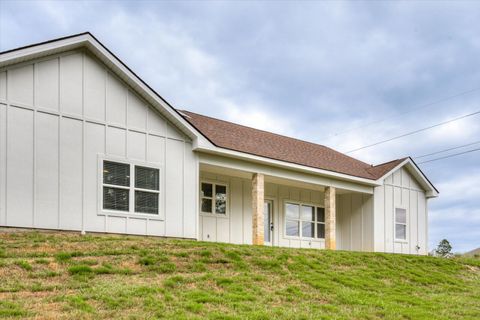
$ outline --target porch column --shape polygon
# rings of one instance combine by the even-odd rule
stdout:
[[[336,226],[335,228],[336,222],[336,191],[334,187],[326,187],[324,194],[325,199],[324,203],[325,207],[325,249],[336,250]]]
[[[264,245],[264,216],[263,212],[264,208],[264,175],[259,173],[254,173],[252,180],[252,219],[253,217],[252,226],[252,237],[253,235],[252,243],[255,245]]]

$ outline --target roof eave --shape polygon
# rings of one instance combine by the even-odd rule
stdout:
[[[272,165],[290,170],[302,172],[331,178],[344,181],[353,182],[374,187],[382,185],[383,184],[371,179],[358,177],[346,174],[339,173],[332,171],[310,167],[293,163],[283,161],[255,155],[233,150],[215,146],[197,145],[194,149],[195,151],[224,156],[226,157],[264,164]]]

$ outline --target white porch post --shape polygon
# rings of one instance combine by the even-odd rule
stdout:
[[[336,222],[336,191],[334,187],[326,187],[324,193],[325,199],[324,203],[325,207],[325,249],[336,250],[336,226],[335,228]]]
[[[252,226],[252,237],[253,235],[252,243],[255,245],[264,245],[264,216],[263,212],[264,208],[264,175],[259,173],[254,173],[252,180],[252,219],[253,217]]]

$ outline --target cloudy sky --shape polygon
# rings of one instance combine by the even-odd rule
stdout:
[[[347,151],[480,111],[480,2],[400,2],[390,3],[368,2],[154,2],[69,2],[0,1],[0,51],[85,31],[91,32],[175,107],[181,108],[330,146],[340,151]],[[430,249],[443,238],[450,240],[455,251],[467,251],[480,246],[480,151],[419,165],[441,192],[440,198],[430,201]],[[414,157],[476,142],[469,146],[417,159],[420,162],[474,149],[480,148],[480,114],[479,114],[349,154],[370,163],[378,163],[409,155]]]

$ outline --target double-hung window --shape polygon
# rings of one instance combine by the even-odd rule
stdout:
[[[395,239],[398,240],[406,240],[407,226],[407,210],[403,208],[395,208]]]
[[[207,182],[201,182],[201,213],[207,213],[221,215],[227,215],[227,185]]]
[[[103,198],[102,208],[105,210],[110,210],[127,213],[152,214],[159,215],[159,169],[141,165],[137,165],[126,163],[103,160],[103,188],[102,192]]]
[[[285,235],[291,237],[310,238],[325,239],[325,213],[324,208],[310,205],[287,202],[285,205]]]

